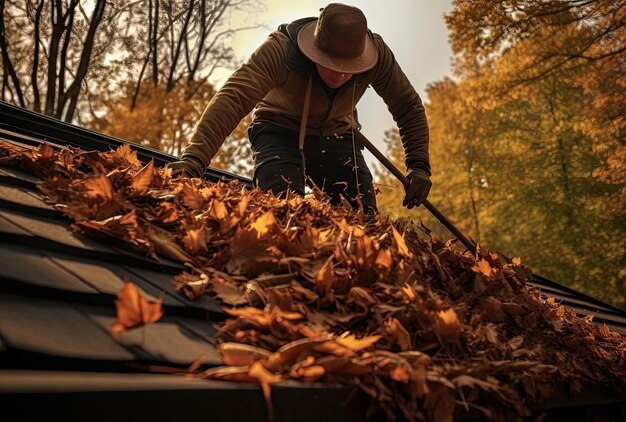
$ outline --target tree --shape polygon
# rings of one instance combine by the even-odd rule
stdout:
[[[74,118],[83,88],[88,82],[92,74],[104,71],[106,55],[115,49],[115,34],[124,2],[118,1],[96,0],[89,11],[85,10],[79,0],[40,0],[36,1],[0,1],[0,46],[3,68],[2,99],[69,122]]]
[[[457,66],[463,71],[488,64],[511,50],[521,41],[532,40],[527,46],[527,60],[517,65],[511,77],[518,82],[531,80],[549,76],[560,69],[574,67],[583,64],[623,59],[623,55],[626,51],[626,6],[621,1],[593,0],[549,0],[545,1],[523,0],[510,1],[500,0],[489,0],[478,2],[470,0],[455,0],[453,10],[445,16],[450,32],[450,38],[454,52],[458,54]],[[575,37],[561,37],[562,31],[575,32]],[[550,40],[550,42],[535,42],[541,40]]]
[[[215,69],[232,63],[234,59],[232,48],[225,42],[232,33],[248,28],[225,29],[222,21],[227,14],[244,6],[255,8],[254,1],[234,2],[230,0],[170,2],[151,0],[135,11],[137,18],[132,21],[133,28],[129,33],[127,43],[137,48],[127,50],[127,55],[119,59],[126,64],[127,72],[122,85],[124,95],[111,98],[103,97],[99,106],[106,111],[89,122],[90,127],[120,138],[150,146],[174,155],[180,155],[191,136],[196,124],[215,91],[209,80]],[[211,165],[237,172],[249,172],[251,156],[244,130],[240,129],[228,138]]]
[[[227,43],[230,35],[245,28],[231,28],[226,24],[229,14],[244,8],[252,13],[257,6],[257,0],[187,0],[183,1],[145,0],[129,1],[115,0],[7,0],[0,2],[0,52],[2,56],[2,100],[73,123],[77,123],[108,134],[178,155],[191,135],[195,124],[215,90],[209,81],[215,69],[233,64],[234,57]],[[241,139],[230,137],[226,144],[241,143]]]
[[[610,199],[613,215],[626,214],[626,167],[620,159],[626,155],[624,140],[626,136],[626,111],[623,106],[626,101],[626,8],[623,2],[598,0],[554,0],[538,2],[527,0],[511,2],[499,0],[482,1],[456,0],[454,10],[446,16],[452,46],[456,56],[456,69],[459,76],[466,75],[480,68],[498,71],[498,96],[517,95],[514,88],[537,81],[567,75],[576,75],[570,82],[583,89],[585,107],[579,109],[587,118],[581,130],[594,139],[592,149],[601,157],[593,174],[614,189]],[[509,63],[508,67],[497,64]]]
[[[626,232],[626,204],[625,99],[624,6],[617,2],[583,1],[509,2],[489,0],[484,2],[456,1],[454,10],[446,17],[456,55],[455,80],[445,79],[428,85],[426,108],[431,130],[431,158],[433,170],[433,187],[430,198],[462,231],[480,241],[483,246],[510,256],[521,256],[536,272],[622,307],[626,306]]]

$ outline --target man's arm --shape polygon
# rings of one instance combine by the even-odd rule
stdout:
[[[421,99],[396,61],[392,52],[379,35],[375,35],[374,39],[378,49],[379,56],[377,64],[373,70],[374,74],[372,85],[378,94],[384,100],[398,127],[401,136],[406,158],[407,176],[409,180],[403,205],[411,208],[420,204],[426,199],[432,184],[430,180],[431,172],[429,157],[429,130],[426,115]]]
[[[175,174],[182,172],[195,177],[200,177],[213,158],[228,135],[235,129],[238,124],[265,96],[270,89],[283,82],[286,76],[285,57],[288,49],[289,41],[286,36],[280,33],[273,33],[268,38],[239,69],[235,71],[213,97],[205,109],[195,129],[193,136],[183,153],[181,160],[169,165]]]

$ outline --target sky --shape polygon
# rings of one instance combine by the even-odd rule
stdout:
[[[444,20],[444,14],[452,9],[452,0],[354,0],[342,2],[362,9],[367,19],[370,30],[381,35],[393,52],[398,63],[424,102],[428,100],[425,91],[428,84],[451,74],[450,66],[452,53],[448,41],[448,32]],[[248,27],[257,24],[264,24],[263,28],[240,31],[231,39],[236,56],[243,62],[279,24],[290,22],[301,17],[319,16],[319,9],[327,5],[330,1],[310,0],[260,0],[262,9],[252,14],[244,12],[232,14],[230,28]],[[358,112],[363,134],[375,145],[384,152],[385,146],[383,141],[385,132],[396,125],[382,100],[371,88],[357,105]],[[216,75],[215,83],[220,86],[232,71],[224,70]],[[370,168],[375,159],[370,153],[366,151],[365,156]]]

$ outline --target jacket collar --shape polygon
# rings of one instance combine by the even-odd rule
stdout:
[[[302,18],[285,25],[280,25],[279,30],[287,35],[291,42],[290,48],[287,55],[286,65],[289,70],[293,70],[306,77],[317,74],[314,63],[305,56],[300,50],[297,43],[297,36],[302,27],[311,22],[316,20],[318,18],[310,17],[308,18]]]

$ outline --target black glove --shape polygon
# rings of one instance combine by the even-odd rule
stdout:
[[[410,169],[407,173],[408,184],[405,189],[406,194],[404,199],[402,205],[410,209],[418,206],[427,199],[432,183],[428,174],[424,171],[420,169]]]
[[[202,162],[198,159],[192,156],[187,156],[181,160],[168,163],[166,167],[172,170],[171,177],[179,176],[183,176],[200,178],[206,169]]]

